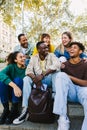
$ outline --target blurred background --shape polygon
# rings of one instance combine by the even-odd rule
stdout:
[[[73,35],[73,40],[82,42],[85,46],[86,48],[87,44],[87,0],[0,0],[0,59],[6,57],[7,54],[11,52],[16,44],[19,44],[17,38],[18,34],[23,33],[24,33],[27,35],[28,39],[31,44],[36,44],[40,37],[40,34],[45,33],[46,33],[50,34],[51,38],[51,42],[56,46],[60,44],[61,44],[61,34],[65,31],[70,31]]]

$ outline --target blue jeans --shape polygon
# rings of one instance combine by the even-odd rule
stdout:
[[[28,107],[28,101],[31,91],[33,84],[33,83],[32,79],[28,76],[27,75],[24,79],[23,92],[23,99],[22,106],[24,107]],[[42,82],[43,84],[47,84],[48,87],[52,87],[52,90],[55,91],[54,85],[55,81],[54,81],[57,73],[53,73],[55,74],[50,74],[43,79]]]
[[[16,97],[14,94],[13,88],[7,85],[2,82],[0,82],[0,98],[2,103],[5,103],[9,101],[9,97],[10,99],[13,103],[16,103],[20,101],[20,97]],[[16,84],[17,84],[17,85],[22,91],[23,87],[23,80],[20,78],[16,78],[12,81]]]
[[[56,76],[55,81],[55,86],[56,94],[54,100],[54,102],[53,113],[57,114],[61,116],[61,115],[63,116],[67,116],[67,100],[74,102],[78,102],[81,103],[84,109],[84,113],[85,117],[83,122],[82,129],[80,130],[87,130],[87,124],[86,126],[87,120],[87,86],[82,86],[82,87],[78,85],[75,85],[71,80],[67,74],[63,72],[59,72]]]

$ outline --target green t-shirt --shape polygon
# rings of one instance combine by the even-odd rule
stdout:
[[[8,85],[14,78],[18,77],[23,79],[25,75],[25,69],[27,68],[20,68],[16,65],[18,64],[11,64],[7,65],[1,72],[0,70],[0,81]]]

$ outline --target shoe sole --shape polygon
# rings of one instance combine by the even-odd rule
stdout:
[[[15,122],[15,119],[13,122],[14,125],[18,125],[28,120],[29,116],[29,114],[27,114],[26,118],[23,120],[19,122]]]

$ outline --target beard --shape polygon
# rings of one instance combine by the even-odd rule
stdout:
[[[28,43],[24,44],[20,45],[24,48],[28,48]]]

